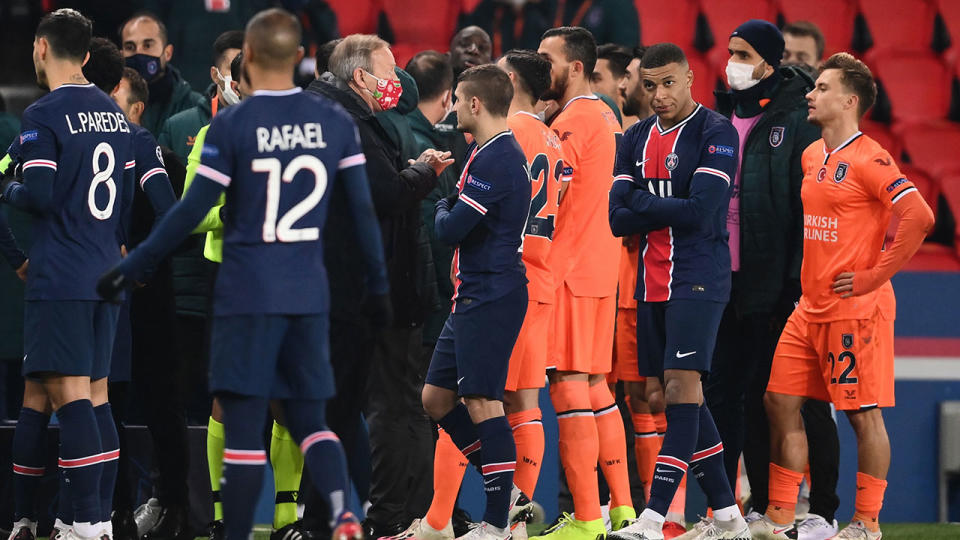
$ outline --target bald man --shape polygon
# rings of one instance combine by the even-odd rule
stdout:
[[[262,436],[269,399],[274,399],[293,439],[299,445],[316,489],[325,495],[334,520],[334,538],[360,540],[364,534],[356,517],[344,507],[350,494],[345,458],[338,437],[326,427],[325,406],[334,389],[328,346],[330,301],[324,264],[322,235],[332,189],[342,189],[366,270],[367,314],[372,326],[381,328],[390,318],[387,281],[380,233],[370,194],[357,129],[349,115],[329,101],[302,91],[292,81],[294,67],[303,57],[300,22],[287,11],[272,9],[258,13],[247,25],[243,47],[244,67],[240,87],[247,99],[215,116],[207,133],[195,179],[181,201],[125,261],[101,278],[97,292],[112,300],[137,281],[196,227],[222,194],[226,193],[223,257],[215,288],[213,333],[211,338],[210,387],[222,407],[225,439],[222,499],[226,540],[248,540],[266,461]]]

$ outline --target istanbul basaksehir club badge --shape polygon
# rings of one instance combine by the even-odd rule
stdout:
[[[776,148],[782,144],[784,137],[785,126],[775,126],[771,128],[769,136],[769,143],[771,147]]]
[[[837,166],[834,176],[834,182],[838,183],[842,182],[845,178],[848,172],[849,164],[845,162],[840,162]]]

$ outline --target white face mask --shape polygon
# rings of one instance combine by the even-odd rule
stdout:
[[[223,76],[220,72],[216,67],[218,78],[222,81],[223,85],[221,89],[221,95],[223,96],[225,104],[229,106],[239,103],[240,99],[239,95],[234,90],[232,87],[232,76],[228,74],[229,75]]]
[[[746,90],[758,84],[761,80],[753,78],[753,73],[756,67],[750,64],[746,64],[728,61],[725,72],[729,86],[734,90]]]

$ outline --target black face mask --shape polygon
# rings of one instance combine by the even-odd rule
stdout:
[[[143,54],[136,54],[125,58],[125,65],[137,71],[143,78],[146,82],[151,83],[161,75],[161,68],[160,57]]]

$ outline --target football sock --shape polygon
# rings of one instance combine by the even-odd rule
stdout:
[[[96,417],[90,400],[82,399],[65,404],[56,411],[60,426],[61,441],[59,465],[64,471],[69,487],[74,530],[82,537],[94,537],[100,533],[101,511],[100,482],[103,466],[101,440],[99,436],[91,437],[91,433],[99,433]]]
[[[803,473],[790,470],[771,462],[769,466],[769,500],[766,512],[767,517],[776,524],[785,525],[794,522],[795,514],[795,507],[801,483],[803,479]]]
[[[657,432],[654,416],[650,413],[632,413],[631,417],[635,434],[634,446],[639,479],[643,484],[647,499],[650,491],[656,459],[662,444],[660,437]]]
[[[533,499],[541,467],[545,444],[542,416],[539,407],[509,414],[507,418],[512,429],[516,448],[517,464],[514,476],[514,483],[528,498]]]
[[[599,463],[610,492],[610,508],[623,506],[633,507],[630,490],[625,429],[623,419],[607,384],[603,382],[590,386],[590,398],[598,433],[599,453]]]
[[[559,438],[559,454],[574,502],[575,518],[581,521],[591,521],[602,518],[599,500],[599,491],[596,471],[599,457],[599,440],[590,400],[588,380],[569,380],[550,384],[550,396],[557,414]]]
[[[347,463],[343,448],[337,435],[326,426],[325,400],[316,400],[298,399],[285,401],[284,408],[288,429],[295,440],[299,442],[304,464],[317,491],[326,497],[326,501],[331,511],[331,528],[350,512],[345,508],[350,496],[350,482],[347,471]]]
[[[220,491],[223,468],[224,438],[224,428],[223,424],[217,421],[211,416],[208,422],[208,429],[207,433],[206,446],[208,469],[214,504],[214,519],[219,521],[223,519],[223,513],[220,495]]]
[[[698,438],[699,406],[693,402],[682,404],[668,404],[666,408],[667,429],[663,445],[656,461],[654,478],[651,489],[651,496],[647,507],[662,515],[666,514],[682,479],[686,472]]]
[[[882,480],[862,472],[857,472],[857,490],[855,498],[855,513],[852,521],[861,520],[868,529],[875,532],[879,529],[878,517],[882,506],[885,489],[888,481]]]
[[[274,421],[269,455],[274,477],[275,497],[273,528],[279,529],[297,520],[297,495],[301,480],[303,465],[303,455],[285,427]]]
[[[119,439],[110,404],[105,403],[94,408],[100,435],[102,450],[102,470],[100,482],[101,519],[102,523],[110,523],[113,506],[113,497],[119,462]]]
[[[451,518],[468,461],[459,450],[445,431],[440,429],[435,451],[433,480],[434,492],[430,507],[426,515],[427,524],[437,530],[443,530]]]
[[[475,425],[481,441],[482,474],[486,499],[486,506],[483,521],[502,529],[508,526],[508,513],[516,463],[516,449],[511,428],[505,416],[496,416]]]
[[[252,529],[257,500],[262,489],[264,468],[267,458],[262,435],[269,403],[265,398],[223,394],[217,397],[223,412],[224,444],[221,498],[223,505],[223,519],[225,526],[225,536],[227,540],[248,540]]]
[[[59,486],[58,490],[57,521],[66,526],[71,526],[73,522],[73,515],[72,502],[70,494],[69,485],[66,480],[65,470],[61,468],[58,471],[58,480]]]
[[[463,403],[458,402],[450,412],[438,421],[439,425],[446,431],[452,441],[466,458],[479,470],[481,469],[481,441],[476,427],[470,417],[466,407]]]
[[[708,407],[704,404],[699,407],[699,434],[694,452],[690,461],[690,469],[706,495],[710,507],[715,511],[737,505],[725,472],[723,448],[720,436]],[[721,520],[726,521],[733,518],[717,516]]]
[[[12,441],[11,456],[13,464],[14,510],[14,522],[25,518],[35,522],[39,521],[36,511],[36,496],[45,472],[47,437],[47,431],[49,416],[35,410],[23,406],[20,413]]]

